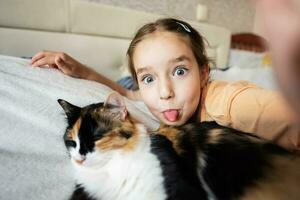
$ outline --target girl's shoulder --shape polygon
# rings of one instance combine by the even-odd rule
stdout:
[[[234,92],[245,89],[250,88],[262,89],[262,88],[255,84],[248,81],[240,80],[242,81],[230,82],[218,80],[213,80],[209,82],[208,87],[208,91],[207,89],[208,94],[212,94],[216,92],[218,93],[222,92],[222,91],[227,93]]]
[[[229,99],[233,98],[240,93],[247,90],[250,91],[258,90],[264,92],[268,90],[262,88],[255,84],[248,81],[243,81],[229,82],[218,80],[214,80],[209,82],[205,99],[206,99],[206,102],[214,101],[220,101],[220,99],[225,100],[225,99],[229,100]]]
[[[206,93],[204,103],[205,114],[202,114],[202,120],[213,118],[212,119],[217,121],[226,123],[229,119],[230,108],[232,104],[233,100],[241,94],[246,94],[248,100],[253,97],[252,94],[261,94],[266,92],[266,90],[250,82],[246,81],[229,82],[217,80],[212,80],[214,81],[209,82]]]

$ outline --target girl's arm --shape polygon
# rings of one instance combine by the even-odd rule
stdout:
[[[293,110],[289,106],[281,94],[276,91],[265,90],[255,85],[245,81],[238,82],[231,84],[224,82],[217,82],[217,81],[211,85],[212,89],[209,89],[205,102],[207,113],[213,120],[222,125],[237,129],[246,132],[251,133],[265,139],[270,140],[290,150],[300,152],[300,125]]]
[[[123,87],[117,83],[107,78],[91,69],[89,69],[90,71],[85,79],[95,81],[106,85],[119,93],[123,96],[124,96],[132,100],[137,100],[137,101],[141,99],[140,96],[139,90],[134,91],[130,90],[127,89]]]
[[[50,67],[55,68],[61,71],[65,74],[76,78],[80,78],[95,81],[106,85],[112,89],[118,92],[122,95],[127,97],[133,100],[140,100],[139,91],[134,91],[128,90],[124,88],[120,85],[98,73],[92,69],[84,65],[65,53],[61,52],[43,51],[38,53],[33,57],[31,62],[32,66],[39,67],[44,65],[48,65]]]
[[[272,141],[292,151],[296,151],[300,152],[300,128],[296,116],[286,102],[282,95],[278,92],[265,90],[260,88],[249,88],[242,91],[232,98],[229,104],[230,105],[229,114],[232,127],[238,129],[248,132],[253,133],[258,136]]]

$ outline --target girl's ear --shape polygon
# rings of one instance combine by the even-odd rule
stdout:
[[[114,114],[116,114],[120,120],[124,121],[127,115],[127,110],[124,99],[123,98],[119,93],[114,92],[110,94],[109,95],[104,103],[104,106],[109,108]]]
[[[68,102],[62,99],[58,99],[58,102],[61,106],[65,112],[68,120],[69,125],[72,125],[78,118],[80,116],[81,108],[71,104],[71,103]]]
[[[206,87],[207,83],[209,79],[210,68],[209,65],[204,66],[206,67],[202,67],[202,69],[200,71],[201,83],[201,87]]]

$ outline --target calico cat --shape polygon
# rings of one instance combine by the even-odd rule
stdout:
[[[238,199],[247,200],[253,199],[264,200],[268,199],[293,200],[300,199],[300,158],[276,145],[245,133],[218,125],[213,122],[206,122],[189,124],[178,127],[163,125],[156,131],[150,132],[141,124],[131,118],[121,97],[115,93],[108,97],[105,103],[94,104],[81,108],[73,105],[63,100],[58,100],[66,113],[69,125],[64,136],[65,143],[70,153],[72,162],[76,172],[77,187],[71,199],[201,199],[216,199],[225,200]]]
[[[206,193],[202,187],[195,170],[191,170],[178,161],[180,160],[171,143],[165,136],[159,135],[150,135],[144,125],[133,120],[127,112],[123,99],[117,94],[113,92],[104,103],[92,104],[81,108],[71,104],[63,100],[57,100],[67,115],[68,126],[64,135],[64,141],[71,157],[71,161],[75,170],[76,188],[70,199],[91,199],[112,200],[118,199],[127,200],[144,199],[148,200],[178,199],[206,199]]]

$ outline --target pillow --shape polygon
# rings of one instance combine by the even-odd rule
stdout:
[[[275,90],[279,89],[274,78],[273,72],[272,68],[268,67],[246,67],[242,68],[238,67],[232,67],[225,71],[217,70],[211,70],[210,77],[211,79],[216,80],[222,80],[230,82],[233,82],[241,80],[245,80],[256,84],[261,87],[265,88],[266,89]]]
[[[256,68],[265,67],[270,65],[270,61],[266,62],[268,57],[268,53],[266,52],[261,53],[242,50],[231,49],[230,51],[229,60],[229,67],[248,68]]]

